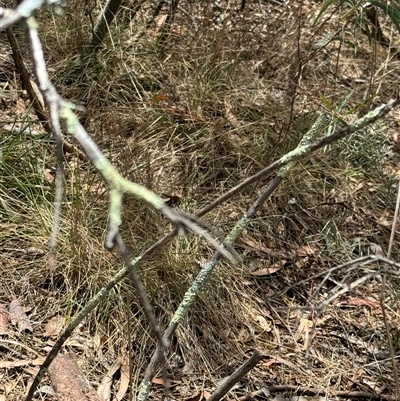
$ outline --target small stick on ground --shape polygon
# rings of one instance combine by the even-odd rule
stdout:
[[[237,383],[252,369],[265,357],[257,350],[256,349],[251,357],[237,369],[235,370],[233,374],[224,380],[221,384],[213,393],[208,399],[208,401],[218,401],[228,393],[236,383]]]
[[[247,401],[257,397],[264,394],[265,389],[271,393],[291,392],[291,394],[311,396],[321,396],[321,397],[329,395],[331,397],[338,397],[350,399],[384,400],[389,401],[394,401],[398,399],[395,396],[378,394],[362,391],[345,391],[341,390],[337,391],[325,391],[321,389],[311,388],[298,386],[294,385],[284,384],[283,385],[265,386],[264,388],[247,395],[240,397],[238,401]],[[208,401],[211,399],[209,397]]]

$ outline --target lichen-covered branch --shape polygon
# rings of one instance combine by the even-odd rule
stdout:
[[[380,106],[368,113],[364,116],[356,121],[352,124],[340,129],[329,135],[317,140],[310,144],[305,144],[288,153],[255,174],[247,178],[202,209],[202,215],[207,213],[225,201],[241,191],[249,185],[259,180],[269,173],[280,168],[285,165],[306,156],[323,147],[347,136],[369,125],[388,114],[393,109],[400,104],[400,96],[391,100],[386,104]]]
[[[330,122],[330,117],[322,114],[317,120],[311,128],[304,136],[296,148],[265,169],[253,176],[258,178],[261,173],[280,167],[275,178],[271,182],[242,218],[238,221],[224,241],[231,246],[236,239],[250,223],[252,219],[260,208],[279,185],[283,179],[294,166],[296,161],[327,144],[340,139],[360,129],[382,117],[386,114],[399,103],[399,99],[390,101],[387,105],[381,106],[355,122],[354,124],[343,129],[337,131],[316,141],[317,136],[322,136]],[[167,329],[163,336],[165,344],[169,344],[172,336],[194,302],[200,292],[209,280],[221,257],[218,251],[209,262],[203,264],[200,272],[191,286],[187,291],[173,316]],[[160,350],[159,346],[154,353],[148,366],[145,373],[144,378],[139,388],[138,401],[146,401],[150,392],[152,380],[154,377],[159,361]],[[243,188],[243,182],[234,188]],[[212,207],[215,207],[216,202],[212,202]],[[248,184],[249,179],[244,181]],[[219,199],[223,199],[222,195]]]

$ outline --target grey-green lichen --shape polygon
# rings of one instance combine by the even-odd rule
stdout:
[[[186,292],[179,306],[173,316],[171,320],[171,324],[177,324],[181,322],[183,318],[186,314],[193,303],[196,297],[207,282],[214,268],[218,263],[219,259],[213,258],[212,260],[202,265],[202,268],[199,274],[191,286]]]
[[[149,381],[145,381],[143,380],[139,388],[139,393],[137,397],[137,401],[145,401],[147,398],[150,392],[151,388],[151,382]]]
[[[71,106],[67,103],[66,103],[62,105],[61,106],[59,110],[60,117],[64,122],[66,126],[68,132],[72,134],[73,136],[76,131],[79,124],[79,121],[77,115],[72,111]]]
[[[250,222],[250,219],[245,215],[238,221],[230,232],[227,236],[224,242],[227,244],[232,245],[245,228],[247,227]]]

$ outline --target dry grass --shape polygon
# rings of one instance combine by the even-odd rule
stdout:
[[[177,207],[192,212],[294,147],[312,123],[301,115],[327,106],[318,97],[321,92],[336,108],[354,88],[353,94],[341,111],[342,116],[374,95],[374,102],[387,101],[396,91],[398,60],[357,32],[357,53],[334,42],[315,55],[314,42],[344,24],[335,16],[317,30],[311,24],[320,4],[304,5],[299,34],[296,7],[277,6],[266,25],[267,6],[249,5],[243,13],[227,14],[220,29],[212,29],[212,11],[199,5],[187,6],[188,15],[178,12],[166,43],[158,43],[159,19],[146,30],[152,8],[129,21],[130,9],[125,9],[111,30],[112,38],[83,71],[73,61],[89,32],[89,21],[79,2],[72,1],[64,16],[56,18],[49,9],[40,13],[41,33],[53,81],[64,97],[86,108],[81,117],[88,131],[124,176],[176,202]],[[203,385],[209,389],[220,378],[231,373],[249,349],[256,348],[285,361],[274,365],[261,364],[244,385],[247,391],[258,389],[261,383],[276,384],[284,383],[321,388],[326,391],[381,388],[383,393],[392,394],[394,386],[390,363],[373,360],[379,350],[387,348],[380,309],[374,304],[352,305],[353,299],[378,300],[380,279],[372,280],[328,308],[320,317],[299,307],[320,304],[344,277],[347,284],[366,272],[361,269],[335,271],[323,285],[318,278],[275,296],[287,287],[348,260],[371,252],[371,243],[378,243],[386,253],[395,201],[397,151],[393,128],[374,132],[368,138],[358,135],[300,162],[267,203],[237,245],[244,257],[241,266],[221,265],[174,338],[168,358],[180,387],[173,388],[182,398]],[[54,188],[53,173],[55,162],[51,139],[46,135],[16,134],[0,128],[2,153],[0,168],[2,279],[0,283],[0,301],[6,303],[16,296],[32,309],[30,315],[36,333],[42,333],[45,321],[57,314],[69,318],[121,268],[119,257],[102,249],[107,219],[107,190],[91,166],[74,154],[66,154],[66,185],[56,267],[47,262],[47,242],[52,221]],[[67,345],[80,354],[82,366],[89,379],[98,383],[112,361],[131,346],[136,384],[156,344],[128,279],[112,292],[105,303],[90,316]],[[141,274],[163,329],[199,270],[199,263],[212,257],[212,250],[202,241],[192,236],[180,237],[141,266]],[[122,232],[133,258],[170,230],[163,218],[134,199],[126,199]],[[268,182],[269,176],[255,188],[250,188],[207,215],[206,219],[226,234]],[[9,123],[15,114],[27,124],[37,124],[19,93],[1,107],[2,122]],[[21,399],[29,376],[22,368],[6,370],[1,381],[17,383],[6,399]],[[398,282],[390,281],[386,300],[393,339],[398,334]],[[300,53],[302,60],[311,58],[303,69],[303,79],[296,88],[293,81]],[[282,268],[274,274],[259,278],[249,272],[276,264]],[[42,354],[47,341],[26,335],[23,340]],[[300,325],[316,323],[316,334],[309,352],[306,346],[311,329]],[[300,251],[305,245],[316,249],[308,256]],[[186,383],[181,379],[183,366],[189,370]],[[298,95],[291,109],[291,97],[295,86]],[[39,251],[33,255],[25,252],[30,246]],[[8,81],[14,91],[19,88],[15,81]],[[14,358],[2,349],[4,360]],[[393,32],[393,40],[398,42],[398,33]],[[19,333],[12,338],[22,341]],[[393,257],[400,256],[395,247]]]

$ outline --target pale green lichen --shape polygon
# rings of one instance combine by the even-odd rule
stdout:
[[[243,216],[235,225],[228,235],[227,236],[224,242],[227,244],[232,245],[245,228],[247,227],[250,222],[250,220],[247,216]]]
[[[151,389],[151,382],[148,381],[148,382],[143,381],[140,385],[139,389],[139,393],[137,397],[137,401],[143,401],[147,400],[149,394]]]
[[[76,115],[72,110],[70,105],[69,104],[65,104],[61,106],[59,111],[60,117],[64,122],[66,126],[68,132],[73,135],[76,131],[79,123],[78,117]]]
[[[110,201],[109,218],[119,227],[122,223],[121,215],[122,209],[122,195],[119,191],[115,190],[111,190],[110,193]]]

